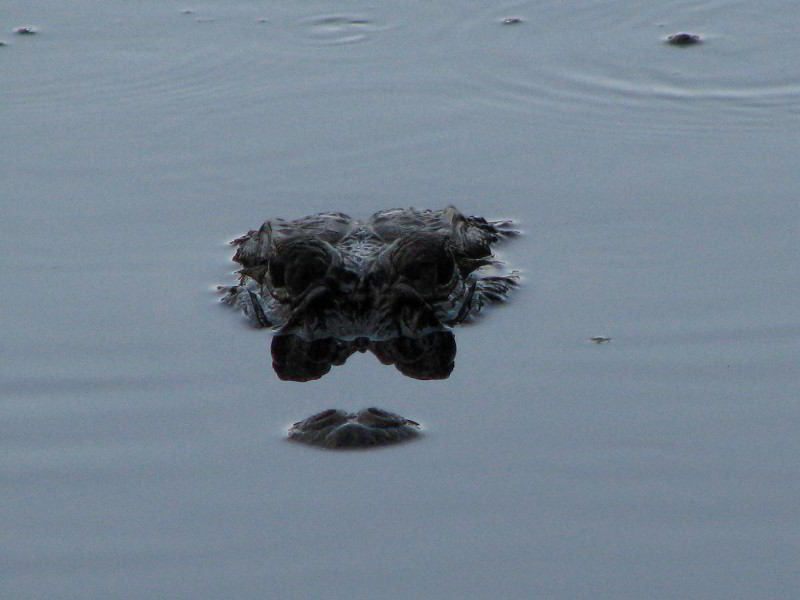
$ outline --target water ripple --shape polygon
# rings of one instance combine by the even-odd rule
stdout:
[[[687,131],[710,132],[717,128],[785,127],[787,117],[800,113],[800,65],[792,53],[800,20],[800,13],[792,1],[771,0],[757,7],[738,0],[720,0],[700,3],[683,0],[641,4],[631,11],[631,2],[579,0],[566,10],[561,2],[520,2],[491,8],[457,23],[443,37],[440,46],[456,54],[481,54],[478,60],[461,61],[467,68],[466,76],[480,88],[479,101],[541,121],[549,126],[613,131],[620,133]],[[681,30],[702,35],[705,44],[677,48],[665,43],[667,36]],[[510,13],[522,20],[517,27],[498,26]]]
[[[766,0],[757,6],[743,0],[668,0],[658,3],[638,3],[634,11],[626,0],[574,0],[567,10],[559,0],[526,1],[455,12],[430,5],[413,18],[388,6],[362,13],[310,14],[301,5],[265,20],[256,11],[228,13],[220,11],[195,15],[210,22],[200,24],[173,9],[155,28],[150,22],[115,21],[112,29],[97,28],[86,22],[72,30],[54,30],[11,48],[0,101],[7,109],[24,113],[56,111],[65,117],[80,115],[97,118],[112,110],[154,111],[173,120],[197,111],[233,110],[292,101],[314,81],[311,97],[338,96],[357,80],[409,95],[441,98],[435,102],[453,106],[467,102],[486,111],[503,111],[543,127],[602,131],[624,136],[684,132],[713,135],[715,131],[783,128],[800,114],[800,65],[793,52],[800,16],[792,0]],[[680,30],[701,35],[705,43],[683,48],[665,44],[667,36]]]
[[[319,16],[301,20],[299,26],[305,40],[312,43],[327,45],[348,44],[366,41],[372,38],[375,33],[385,28],[361,16],[355,15],[331,15],[327,16]]]

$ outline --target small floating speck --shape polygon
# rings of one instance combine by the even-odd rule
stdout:
[[[7,43],[3,41],[0,41],[0,47],[8,46],[7,45]]]
[[[520,17],[507,17],[502,20],[502,24],[507,25],[516,25],[521,24],[525,21]]]
[[[21,35],[32,35],[37,33],[36,29],[32,27],[19,27],[14,29],[14,33]]]
[[[612,339],[613,338],[602,336],[595,336],[590,338],[589,339],[589,340],[597,344],[607,343],[611,341]]]
[[[685,46],[698,44],[702,42],[702,39],[699,35],[681,32],[668,36],[667,41],[669,44],[679,46]]]
[[[189,15],[194,13],[194,11],[190,9],[186,9],[182,11],[182,14]]]
[[[256,21],[257,23],[262,24],[266,23],[269,21],[265,18],[258,18]]]

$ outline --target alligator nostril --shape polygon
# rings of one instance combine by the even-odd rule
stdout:
[[[390,427],[397,427],[403,425],[406,421],[403,417],[375,407],[371,407],[358,412],[356,418],[358,422],[368,426],[385,428]]]
[[[312,418],[313,421],[320,421],[336,413],[336,409],[328,409],[318,414],[313,417]]]
[[[320,413],[311,416],[303,421],[296,423],[292,428],[298,430],[319,430],[325,428],[332,427],[348,421],[349,415],[342,410],[332,409],[328,409]]]

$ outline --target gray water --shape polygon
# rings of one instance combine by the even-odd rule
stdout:
[[[8,0],[0,10],[0,124],[0,316],[0,595],[4,598],[669,598],[673,599],[796,598],[800,595],[800,441],[800,311],[798,173],[800,122],[800,11],[793,0],[475,2],[239,1]],[[447,381],[416,381],[362,353],[314,383],[281,382],[271,370],[270,337],[218,303],[216,285],[233,283],[230,240],[270,217],[339,210],[361,218],[389,206],[442,207],[450,203],[486,218],[515,218],[525,234],[499,250],[525,277],[509,304],[455,331],[459,352]],[[368,452],[326,452],[286,442],[287,425],[327,407],[355,408],[378,405],[423,423],[426,435],[414,443]],[[664,44],[678,30],[701,34],[705,43],[684,49]],[[13,34],[18,26],[36,26],[36,35]],[[614,339],[598,346],[587,339],[598,334]]]

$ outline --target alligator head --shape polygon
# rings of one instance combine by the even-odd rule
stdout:
[[[502,264],[492,257],[491,244],[514,234],[508,222],[489,222],[479,217],[466,217],[452,206],[440,211],[397,209],[379,212],[363,222],[339,213],[324,213],[293,221],[271,220],[232,243],[238,247],[233,260],[242,265],[239,285],[227,289],[226,301],[241,307],[257,326],[274,328],[287,339],[273,342],[273,361],[290,378],[307,378],[324,363],[306,358],[328,355],[328,366],[342,363],[352,352],[369,350],[380,356],[395,356],[400,339],[419,340],[440,332],[477,314],[485,303],[501,301],[516,284],[516,273],[498,272]],[[442,345],[442,336],[434,336],[435,344],[405,344],[424,350],[436,349],[438,355],[410,362],[435,368],[407,369],[423,378],[441,378],[453,361],[441,348],[455,348],[455,343]],[[410,363],[394,360],[401,372]],[[304,357],[296,363],[286,357]],[[302,372],[310,362],[315,368]],[[316,345],[318,340],[337,340]]]

